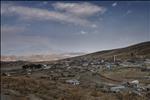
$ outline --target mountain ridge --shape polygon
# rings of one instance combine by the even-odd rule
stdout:
[[[23,56],[19,58],[18,56],[18,58],[15,56],[1,56],[1,61],[17,61],[17,58],[19,62],[20,60],[27,61],[35,62],[42,61],[54,61],[54,60],[56,61],[68,59],[100,59],[98,58],[105,59],[113,59],[114,55],[115,57],[116,55],[117,59],[129,59],[134,57],[139,58],[150,58],[150,41],[145,41],[147,42],[143,42],[132,45],[126,47],[114,49],[109,50],[105,50],[92,53],[87,54],[83,53],[82,54],[80,53],[70,53],[69,55],[69,53],[58,55],[35,55],[29,56],[27,57]]]

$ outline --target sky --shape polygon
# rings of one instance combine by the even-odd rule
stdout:
[[[20,55],[43,54],[59,53],[70,52],[82,52],[89,53],[98,51],[123,47],[142,42],[146,41],[150,41],[150,1],[75,1],[55,1],[57,2],[51,1],[1,1],[1,55]]]

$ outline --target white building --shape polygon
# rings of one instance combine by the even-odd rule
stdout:
[[[52,66],[48,66],[44,64],[43,65],[44,68],[42,69],[50,69],[51,67]]]
[[[79,85],[81,83],[79,81],[75,79],[70,79],[72,80],[66,80],[66,84],[67,83],[75,85]]]

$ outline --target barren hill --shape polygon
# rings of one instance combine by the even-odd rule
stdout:
[[[117,59],[122,60],[126,59],[137,58],[150,58],[150,41],[146,41],[148,42],[144,42],[137,44],[122,48],[115,49],[111,50],[106,50],[102,51],[89,54],[77,57],[70,58],[73,59],[84,59],[88,60],[92,59],[90,60],[95,59],[101,59],[99,58],[106,59],[113,59],[114,55],[116,58]]]

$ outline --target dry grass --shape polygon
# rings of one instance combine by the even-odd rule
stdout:
[[[142,72],[138,69],[119,69],[121,70],[116,70],[110,71],[100,72],[107,77],[114,79],[120,80],[124,81],[122,80],[131,80],[136,79],[141,80],[143,76],[147,76],[150,74],[147,72]]]
[[[33,78],[21,76],[19,77],[1,77],[2,88],[5,89],[11,89],[17,91],[18,91],[25,96],[25,95],[30,94],[34,94],[39,97],[43,99],[44,100],[149,100],[145,98],[148,98],[149,96],[148,94],[142,97],[139,96],[135,94],[125,93],[106,93],[99,91],[101,90],[96,90],[93,88],[83,88],[79,86],[72,86],[67,84],[63,84],[50,81],[44,80],[37,80]],[[23,98],[26,100],[27,100],[25,97]],[[24,99],[19,99],[22,100]]]

